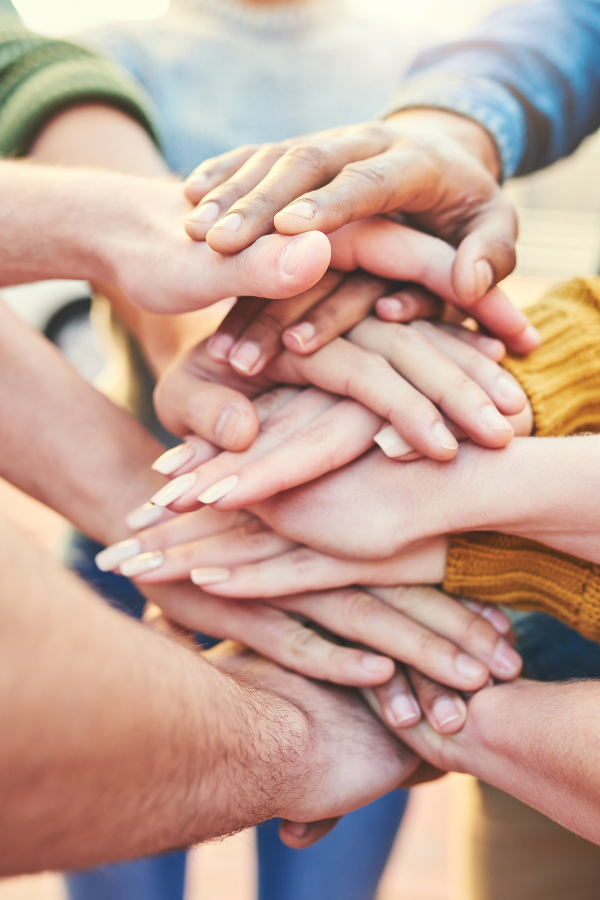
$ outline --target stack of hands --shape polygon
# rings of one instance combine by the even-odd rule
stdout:
[[[328,270],[313,287],[288,300],[240,297],[213,336],[177,357],[161,374],[154,399],[160,420],[184,441],[157,459],[153,467],[170,481],[126,519],[135,535],[99,553],[97,566],[131,577],[167,618],[188,630],[236,640],[279,665],[308,677],[360,689],[385,724],[428,763],[416,767],[413,783],[454,765],[441,735],[458,735],[467,721],[467,697],[491,685],[518,678],[522,661],[512,646],[510,622],[499,609],[450,597],[435,587],[443,581],[451,516],[437,495],[431,476],[475,444],[493,451],[507,446],[515,435],[531,434],[532,414],[521,385],[499,364],[507,349],[525,354],[538,345],[537,332],[494,283],[485,236],[514,227],[493,178],[480,167],[481,206],[461,235],[439,225],[448,216],[441,197],[431,199],[431,213],[400,224],[392,215],[406,206],[397,172],[418,164],[388,125],[325,134],[311,145],[243,149],[204,164],[187,180],[186,197],[198,205],[185,225],[190,236],[222,254],[239,253],[275,229],[287,235],[317,230],[318,254],[327,240],[332,251]],[[287,275],[310,263],[311,246],[301,237],[286,248]],[[365,190],[364,172],[369,154],[376,157],[381,177]],[[331,182],[282,210],[290,201],[327,180]],[[500,259],[496,275],[511,267],[513,259]],[[438,232],[452,244],[412,226]],[[309,163],[319,158],[327,174]]]

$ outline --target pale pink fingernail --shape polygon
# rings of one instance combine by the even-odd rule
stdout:
[[[293,203],[281,210],[281,213],[297,216],[306,219],[310,220],[314,218],[316,211],[316,207],[311,201],[305,200],[300,200]]]
[[[184,443],[164,452],[152,465],[151,468],[156,471],[164,475],[170,475],[193,458],[195,451],[191,445]]]
[[[124,562],[120,566],[120,570],[121,574],[127,577],[133,577],[155,569],[163,565],[164,559],[162,552],[156,551],[154,552],[149,552],[139,555]]]
[[[388,425],[381,431],[375,435],[374,440],[389,458],[394,458],[401,457],[409,453],[414,449],[400,436],[392,425]]]
[[[542,342],[541,334],[532,324],[528,324],[522,333],[522,337],[527,338],[528,342],[536,345],[534,346],[539,346]]]
[[[241,214],[237,212],[233,212],[228,214],[213,226],[213,230],[228,230],[234,232],[240,231],[243,221]]]
[[[362,667],[371,674],[378,675],[386,675],[389,667],[389,662],[388,658],[378,656],[374,654],[366,653],[362,658],[361,663]]]
[[[199,502],[209,505],[221,499],[229,494],[239,483],[239,478],[236,474],[227,477],[216,483],[204,492],[198,498]]]
[[[436,700],[433,705],[432,714],[439,727],[442,727],[458,719],[463,718],[466,712],[466,708],[460,701],[442,697]]]
[[[513,430],[511,425],[499,411],[493,405],[489,404],[484,406],[480,412],[480,418],[483,424],[488,428],[492,430],[503,431],[511,431]]]
[[[499,669],[507,675],[516,675],[520,670],[522,663],[521,657],[506,641],[502,639],[498,643],[493,657],[496,669]]]
[[[150,502],[148,502],[135,509],[126,516],[125,521],[129,529],[135,531],[145,528],[162,520],[165,513],[163,508],[157,506]]]
[[[456,450],[458,447],[458,443],[456,439],[445,425],[444,423],[438,422],[433,428],[433,435],[436,443],[443,448],[449,450]]]
[[[299,349],[303,350],[308,343],[313,339],[316,333],[315,327],[312,323],[304,322],[291,327],[284,332],[284,337],[291,337],[298,345]]]
[[[490,263],[486,260],[482,259],[475,263],[474,267],[476,296],[478,300],[489,290],[493,283],[494,278],[492,269]]]
[[[407,721],[420,718],[420,710],[414,698],[405,694],[398,694],[392,698],[387,705],[389,710],[389,719],[392,725],[398,726]]]
[[[486,673],[486,668],[483,663],[464,653],[460,653],[455,657],[454,662],[457,672],[463,677],[469,680],[475,680],[480,678]]]
[[[141,542],[136,538],[132,538],[112,545],[106,548],[95,556],[95,562],[98,569],[103,572],[113,571],[121,563],[126,560],[139,554],[141,550]]]
[[[177,500],[193,487],[197,480],[197,474],[192,472],[179,476],[161,489],[151,498],[151,502],[160,507],[165,507]]]
[[[222,410],[218,420],[215,426],[215,437],[220,446],[228,449],[234,447],[241,428],[246,418],[246,413],[235,404],[227,404]]]
[[[496,385],[499,394],[506,399],[512,399],[518,397],[523,397],[525,393],[520,385],[515,381],[505,375],[501,375],[497,380]]]
[[[229,359],[230,364],[237,370],[247,375],[250,375],[260,358],[261,354],[261,348],[255,341],[244,341],[232,354]]]
[[[206,348],[208,353],[212,359],[218,362],[227,362],[229,359],[229,355],[235,343],[234,337],[227,334],[214,334],[207,342]]]
[[[188,218],[188,220],[194,223],[211,225],[216,222],[220,214],[220,208],[217,203],[210,201],[201,205],[194,210],[193,211]]]
[[[398,298],[390,297],[382,297],[376,303],[376,308],[377,314],[384,318],[390,319],[394,321],[398,321],[402,318],[404,311],[404,304]]]
[[[281,254],[280,261],[281,270],[286,276],[293,277],[307,249],[309,244],[313,238],[313,234],[306,234],[289,243]]]
[[[228,580],[231,576],[231,572],[229,569],[214,567],[212,568],[196,568],[190,571],[190,575],[191,581],[198,586],[221,583]]]

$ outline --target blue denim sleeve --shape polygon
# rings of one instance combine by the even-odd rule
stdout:
[[[532,3],[501,8],[461,41],[429,49],[419,55],[409,72],[404,86],[387,112],[407,107],[430,106],[452,110],[480,122],[495,138],[502,160],[504,178],[534,171],[572,153],[585,137],[600,127],[600,0],[538,0]]]

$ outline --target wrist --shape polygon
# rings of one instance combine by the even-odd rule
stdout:
[[[460,144],[462,148],[477,158],[490,173],[495,180],[499,180],[501,173],[501,163],[495,141],[489,132],[478,122],[465,116],[449,111],[432,107],[412,107],[397,111],[388,117],[387,121],[409,133],[430,133],[439,135],[440,133]]]

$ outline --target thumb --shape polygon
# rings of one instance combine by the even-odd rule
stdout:
[[[298,823],[283,819],[280,824],[279,829],[279,836],[282,842],[287,846],[293,849],[303,849],[312,845],[328,834],[336,825],[340,817],[339,817],[308,823]]]

